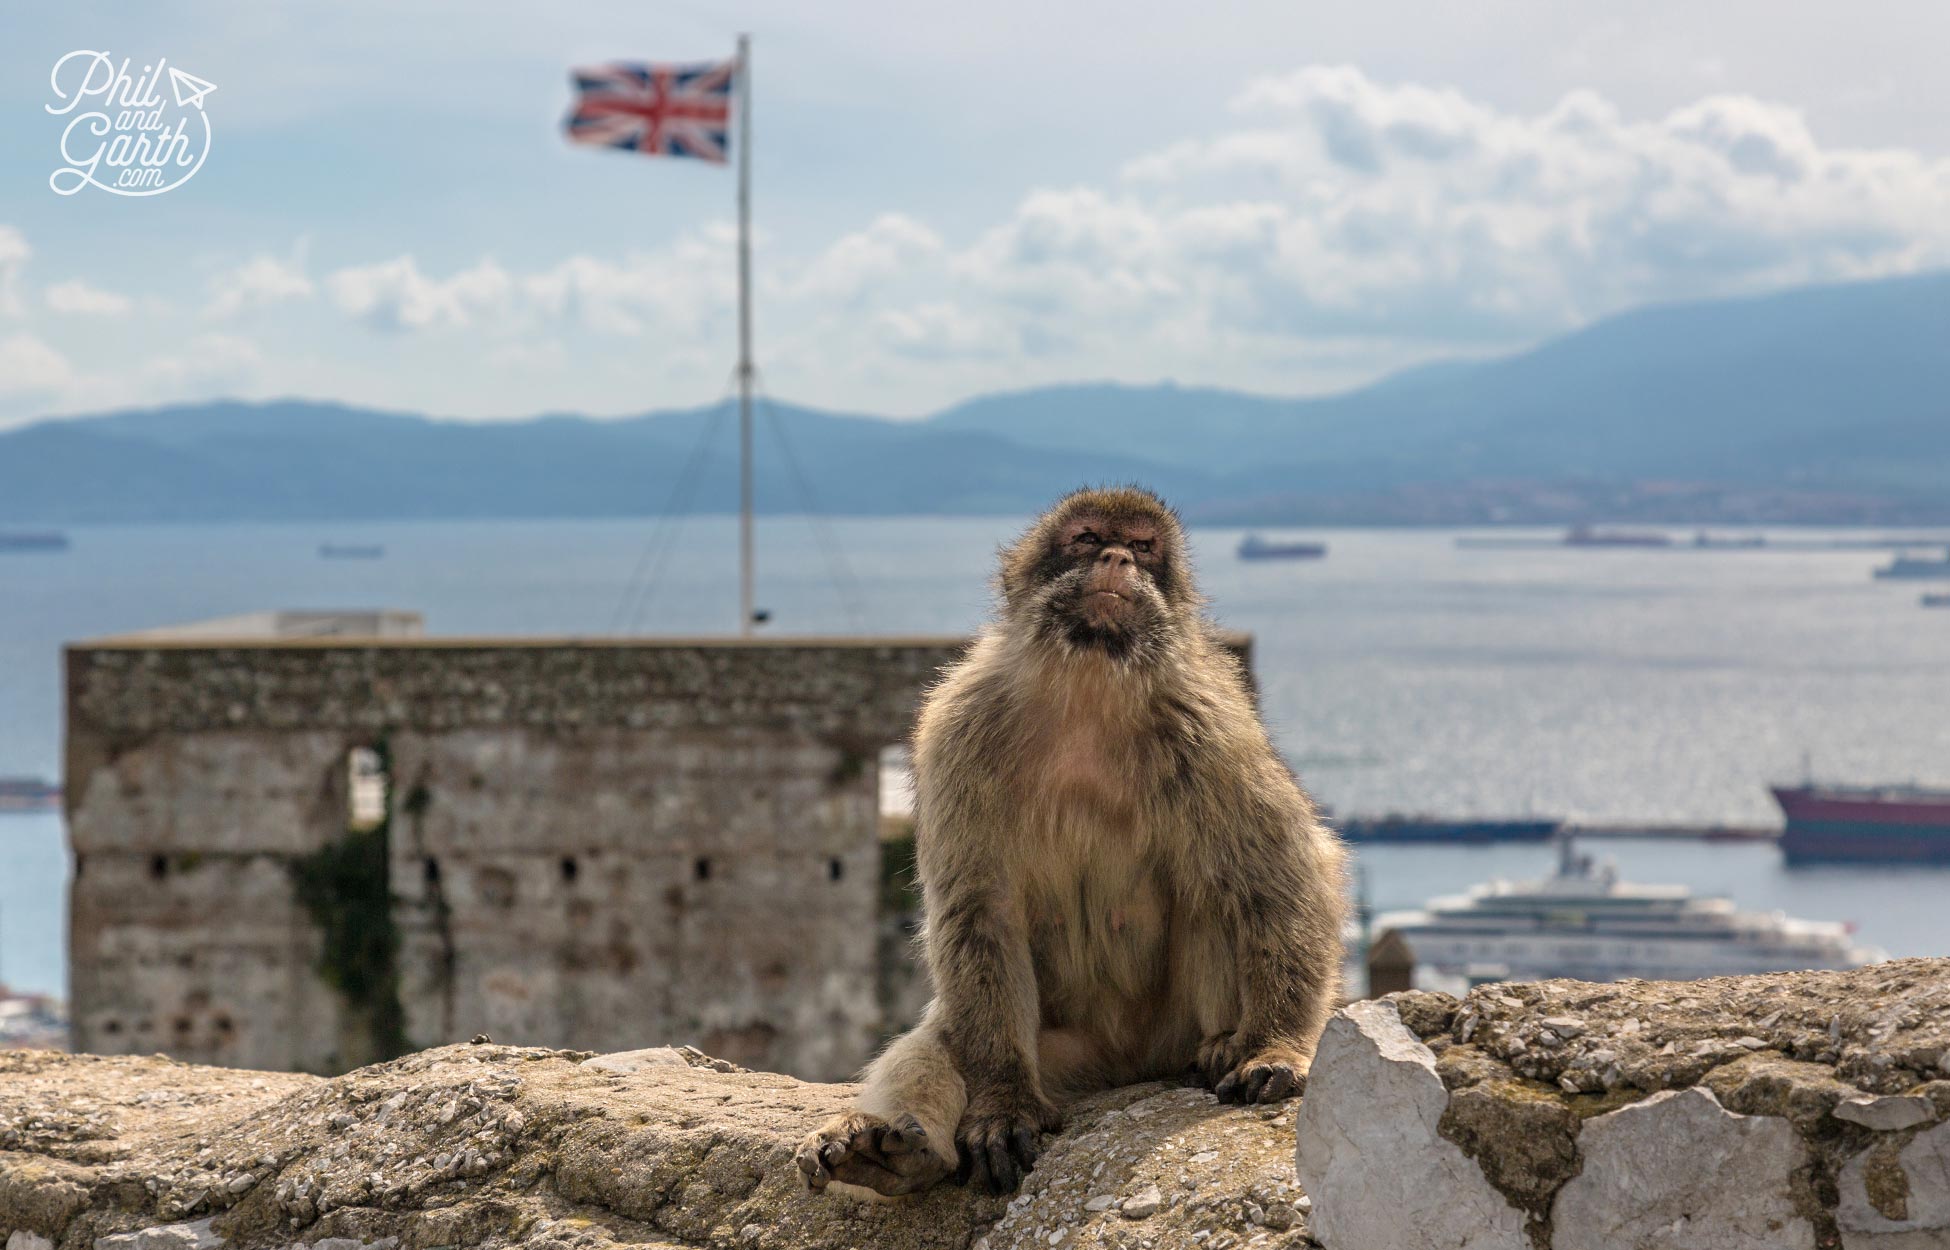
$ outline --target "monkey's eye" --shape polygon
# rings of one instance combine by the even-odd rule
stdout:
[[[1153,540],[1133,540],[1130,544],[1131,548],[1135,553],[1142,554],[1147,554],[1151,552],[1153,547]]]
[[[1101,543],[1101,538],[1093,531],[1089,530],[1085,530],[1078,535],[1075,541],[1091,545],[1097,545]]]

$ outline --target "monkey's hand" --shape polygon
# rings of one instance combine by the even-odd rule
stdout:
[[[833,1180],[866,1188],[887,1196],[898,1196],[926,1188],[947,1175],[950,1166],[930,1146],[927,1133],[916,1117],[906,1114],[893,1123],[867,1112],[853,1111],[835,1117],[800,1143],[795,1160],[809,1189],[820,1193]]]
[[[1199,1047],[1196,1070],[1204,1084],[1213,1090],[1222,1103],[1272,1103],[1303,1093],[1312,1057],[1293,1045],[1276,1043],[1255,1045],[1253,1041],[1230,1031],[1209,1036]]]
[[[1061,1116],[1050,1103],[1033,1090],[1004,1088],[972,1097],[955,1134],[960,1154],[958,1181],[984,1183],[995,1194],[1014,1192],[1040,1153],[1040,1134],[1061,1127]]]

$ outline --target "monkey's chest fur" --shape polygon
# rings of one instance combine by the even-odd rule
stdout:
[[[1175,886],[1171,850],[1181,833],[1131,779],[1144,765],[1110,734],[1074,724],[1043,753],[1021,793],[1033,796],[1020,814],[1017,871],[1044,1029],[1073,1031],[1086,1039],[1116,1080],[1174,1073],[1190,1062],[1205,1025],[1228,1014],[1227,1000],[1237,1004],[1227,968],[1215,969],[1191,947],[1206,948],[1198,918]]]

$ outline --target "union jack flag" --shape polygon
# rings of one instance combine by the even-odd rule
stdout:
[[[690,157],[721,164],[728,160],[731,89],[739,62],[731,61],[691,64],[622,63],[573,69],[572,78],[580,95],[564,125],[570,142],[633,150],[643,154]]]

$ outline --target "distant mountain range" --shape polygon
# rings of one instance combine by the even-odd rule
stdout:
[[[1142,481],[1168,494],[1192,519],[1246,523],[1560,521],[1586,520],[1950,522],[1950,272],[1628,312],[1507,359],[1417,368],[1337,396],[1292,400],[1205,388],[1081,384],[986,395],[915,422],[775,405],[760,414],[756,488],[762,510],[862,515],[1020,513],[1081,482]],[[0,521],[42,523],[237,520],[623,516],[736,507],[736,437],[727,405],[605,420],[559,415],[509,422],[462,422],[297,400],[258,403],[225,401],[48,421],[0,433]]]

